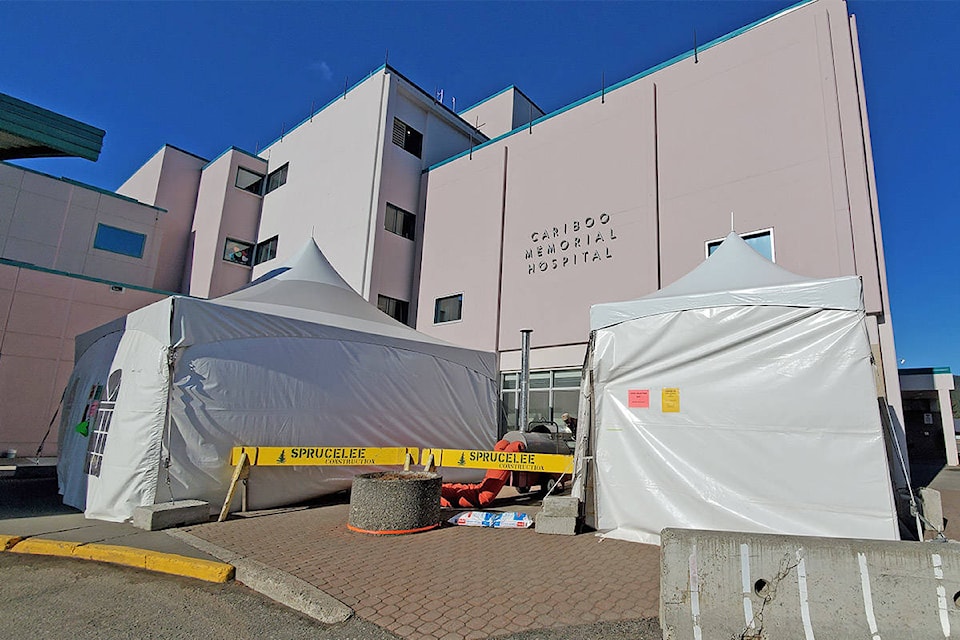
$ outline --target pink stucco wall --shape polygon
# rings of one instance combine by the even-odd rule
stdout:
[[[165,213],[160,217],[161,245],[159,250],[157,270],[152,287],[163,290],[177,292],[182,291],[193,219],[196,206],[202,167],[206,164],[206,160],[166,144],[156,154],[117,189],[119,193],[164,209]]]
[[[62,392],[73,366],[75,336],[162,298],[164,294],[125,287],[118,292],[108,284],[0,263],[0,325],[4,328],[0,336],[0,452],[15,448],[21,456],[34,455],[59,403]],[[57,425],[53,427],[42,453],[51,456],[57,452]]]
[[[256,242],[261,209],[261,196],[236,187],[236,179],[239,166],[262,175],[266,173],[266,161],[232,149],[205,166],[202,173],[192,229],[192,244],[190,248],[189,295],[210,298],[234,291],[251,280],[251,267],[233,263],[223,260],[225,242],[230,239],[252,243]]]
[[[587,342],[590,304],[641,297],[681,277],[704,260],[706,242],[727,235],[732,211],[739,233],[772,228],[777,262],[791,271],[816,278],[857,273],[863,277],[866,303],[873,327],[889,323],[878,221],[862,89],[857,77],[854,40],[845,4],[840,0],[819,0],[786,13],[711,48],[625,84],[521,131],[430,171],[426,177],[426,230],[421,268],[417,329],[454,342],[507,353],[520,347],[520,328],[532,328],[534,349],[568,353],[566,366],[580,366],[583,352],[568,347]],[[463,292],[463,320],[434,326],[432,308],[437,297]],[[895,362],[891,341],[873,331],[885,364]]]

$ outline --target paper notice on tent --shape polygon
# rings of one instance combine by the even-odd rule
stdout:
[[[662,388],[662,412],[667,413],[680,412],[680,390],[677,388]]]
[[[628,392],[628,408],[649,408],[649,389],[630,389]]]

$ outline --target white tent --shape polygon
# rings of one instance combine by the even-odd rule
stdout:
[[[241,290],[211,301],[176,296],[154,303],[78,338],[76,366],[63,404],[60,441],[62,452],[58,470],[64,502],[85,510],[87,517],[118,521],[130,518],[135,507],[178,499],[205,499],[218,506],[224,499],[232,471],[228,457],[234,446],[404,446],[490,449],[496,440],[498,409],[495,354],[460,348],[424,335],[390,318],[357,294],[339,277],[312,240],[287,266],[276,270]],[[354,475],[370,468],[320,467],[254,468],[249,489],[250,508],[277,506],[348,488]],[[92,416],[87,438],[76,430],[86,411]]]
[[[592,338],[585,369],[580,414],[579,465],[588,459],[585,492],[587,523],[609,537],[659,544],[660,531],[667,527],[898,540],[898,525],[864,314],[861,280],[857,276],[812,280],[790,273],[762,257],[732,233],[708,260],[672,285],[635,301],[595,305],[591,309]]]

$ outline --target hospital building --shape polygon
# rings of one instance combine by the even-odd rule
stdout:
[[[55,409],[72,366],[73,336],[172,293],[208,298],[227,294],[281,266],[312,237],[343,278],[370,303],[419,331],[455,344],[498,353],[507,429],[516,425],[521,330],[531,329],[530,416],[550,421],[576,409],[592,304],[635,299],[669,284],[700,264],[733,228],[756,250],[791,272],[817,278],[856,274],[862,278],[868,330],[877,372],[878,393],[903,421],[873,164],[856,24],[843,0],[810,0],[788,8],[607,86],[550,113],[513,85],[471,107],[457,111],[386,63],[253,153],[233,146],[211,159],[165,144],[112,193],[3,162],[0,166],[0,295],[5,315],[0,374],[0,449],[33,450]],[[87,157],[99,152],[96,128],[70,121],[88,146],[57,149],[51,112],[5,97],[0,125],[11,111],[33,122],[35,142],[11,143],[0,137],[6,159],[54,154]]]

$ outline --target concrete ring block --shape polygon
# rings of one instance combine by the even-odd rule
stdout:
[[[396,534],[413,533],[436,528],[440,522],[440,503],[442,478],[438,473],[403,471],[390,471],[364,474],[355,476],[351,495],[348,528],[355,531],[377,534]]]

